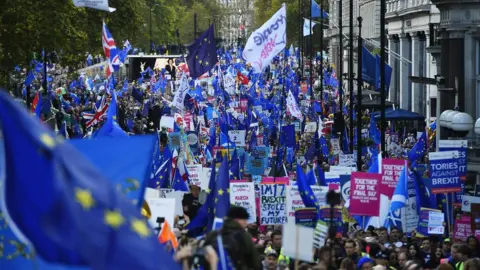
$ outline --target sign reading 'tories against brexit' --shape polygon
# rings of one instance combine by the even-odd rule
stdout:
[[[443,193],[452,193],[461,191],[461,184],[459,174],[460,174],[459,167],[459,151],[444,151],[442,152],[429,152],[430,168],[430,173],[432,184],[432,191],[434,194]]]

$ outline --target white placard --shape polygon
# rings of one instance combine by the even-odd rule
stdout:
[[[287,219],[286,211],[285,207],[286,195],[286,185],[280,184],[259,184],[260,192],[260,225],[280,225],[286,223]]]
[[[431,211],[429,212],[428,229],[428,233],[431,234],[443,234],[444,232],[443,221],[444,223],[444,213],[442,212]]]
[[[188,174],[190,181],[191,184],[197,186],[201,187],[202,185],[202,181],[201,177],[203,176],[202,166],[200,165],[187,165],[186,167],[188,171]]]
[[[469,196],[467,195],[463,195],[462,198],[462,211],[465,212],[471,212],[471,205],[472,203],[476,203],[479,204],[480,202],[480,197]]]
[[[338,173],[340,175],[351,175],[352,172],[356,172],[357,170],[357,168],[356,167],[338,166],[330,166],[330,172]]]
[[[316,124],[318,123],[314,122],[307,122],[305,126],[305,132],[308,133],[314,133],[316,130]]]
[[[147,187],[145,190],[144,199],[153,198],[160,198],[160,190]]]
[[[286,208],[288,220],[291,222],[295,220],[295,210],[301,208],[305,208],[305,206],[298,190],[298,186],[287,186]],[[313,192],[319,204],[319,207],[326,205],[326,195],[330,189],[328,187],[318,186],[311,186]]]
[[[301,226],[296,226],[294,222],[289,222],[283,226],[282,251],[283,255],[291,258],[292,259],[296,259],[307,262],[313,262],[313,252],[312,252],[314,241],[314,229],[309,227]]]
[[[318,221],[314,231],[314,237],[313,246],[316,248],[320,248],[324,246],[327,238],[328,236],[328,227],[325,222],[321,221]]]
[[[236,146],[244,147],[246,145],[245,142],[246,131],[244,130],[230,130],[228,133],[228,135],[231,141],[234,142]]]
[[[180,81],[180,85],[176,93],[172,102],[172,106],[173,106],[181,110],[185,109],[184,108],[184,101],[185,97],[188,92],[189,88],[188,80],[185,73],[183,73],[183,74]]]
[[[249,223],[256,223],[256,211],[255,192],[254,183],[250,182],[246,182],[244,183],[230,183],[230,202],[231,204],[245,208],[248,212],[250,216]]]
[[[85,7],[111,12],[113,12],[117,9],[110,7],[109,8],[108,0],[98,0],[94,1],[90,0],[73,0],[73,3],[75,7]]]
[[[160,189],[159,192],[159,197],[162,198],[168,198],[167,195],[175,191],[173,190],[175,189],[170,189],[162,188],[164,189]]]
[[[171,116],[162,116],[160,120],[160,130],[162,130],[162,128],[166,128],[168,132],[173,132],[174,128],[174,118]]]
[[[175,211],[175,207],[176,201],[172,198],[150,198],[146,200],[150,208],[152,215],[148,222],[152,228],[158,228],[157,217],[163,217],[172,227],[174,223]]]
[[[226,90],[228,94],[233,95],[235,94],[236,84],[235,78],[230,73],[226,73],[228,74],[224,77],[224,84],[225,90]]]
[[[352,166],[356,166],[356,162],[354,154],[340,154],[339,157],[339,165],[342,166],[346,166],[348,167]]]
[[[287,40],[286,33],[286,26],[287,22],[286,13],[286,7],[284,4],[268,21],[250,35],[243,51],[243,57],[246,61],[251,63],[255,73],[261,73],[271,62],[273,58],[285,48]]]
[[[335,138],[330,140],[332,148],[333,154],[336,155],[341,153],[341,151],[339,139]]]

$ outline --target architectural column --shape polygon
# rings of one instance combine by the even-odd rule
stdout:
[[[412,51],[412,76],[421,77],[423,68],[422,57],[423,59],[422,53],[420,37],[419,33],[414,33],[411,37],[412,43],[411,41]],[[423,85],[416,83],[412,83],[412,99],[411,97],[412,102],[411,107],[414,112],[423,113],[422,103],[423,89]]]
[[[397,81],[400,75],[399,70],[395,68],[396,64],[398,60],[396,55],[394,53],[398,51],[397,46],[398,46],[398,42],[395,36],[391,35],[388,38],[388,47],[390,52],[388,56],[388,64],[393,68],[390,86],[388,93],[389,93],[388,99],[392,102],[396,104],[398,104],[399,103],[398,98],[398,92]]]
[[[400,85],[400,107],[403,109],[410,110],[410,104],[409,102],[410,98],[409,85],[409,81],[408,77],[410,73],[410,64],[405,61],[400,61],[400,73],[399,77]],[[409,37],[405,34],[401,34],[399,37],[400,42],[399,43],[400,48],[399,53],[402,58],[410,60],[410,49],[411,47]]]

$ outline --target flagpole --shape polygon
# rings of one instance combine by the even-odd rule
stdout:
[[[386,129],[385,106],[385,98],[386,100],[385,91],[385,46],[386,48],[385,39],[385,20],[386,6],[385,1],[380,1],[380,56],[381,60],[380,67],[380,91],[381,99],[380,97],[381,103],[381,150],[384,154],[387,154],[385,142],[386,137],[385,136]]]
[[[277,165],[279,162],[279,156],[280,158],[279,152],[281,145],[280,146],[281,131],[283,123],[283,119],[286,112],[282,114],[283,110],[285,109],[286,110],[285,106],[286,102],[285,97],[285,82],[286,84],[285,75],[286,72],[284,68],[282,73],[283,78],[282,91],[282,96],[281,113],[279,129],[278,136],[278,144],[277,151],[275,159],[273,171],[274,173],[274,183],[276,183],[277,173]],[[284,66],[285,64],[285,56],[284,58]],[[283,165],[282,168],[283,170]]]
[[[362,158],[361,151],[362,145],[361,140],[362,118],[362,83],[363,85],[362,76],[362,50],[363,46],[362,35],[361,31],[363,18],[361,16],[357,18],[359,30],[358,34],[357,49],[357,85],[357,124],[357,170],[361,172],[362,162]],[[353,39],[351,45],[353,46]],[[352,95],[353,97],[353,92]]]
[[[310,0],[310,14],[309,19],[310,17],[309,24],[309,48],[310,46],[309,50],[310,70],[309,79],[310,91],[311,91],[310,95],[314,96],[313,81],[313,73],[314,69],[313,64],[313,40],[312,25],[313,13],[312,15],[313,9],[313,0]]]
[[[337,77],[339,81],[339,98],[340,114],[342,118],[343,119],[344,119],[343,112],[343,22],[342,13],[343,9],[342,4],[343,0],[340,0],[339,3],[338,17],[339,31],[339,58],[337,71],[338,71]],[[342,136],[341,134],[342,139],[346,139],[344,137],[345,127],[342,131]],[[348,149],[344,149],[344,151],[348,151]]]
[[[350,43],[349,54],[349,66],[348,64],[349,72],[349,82],[350,104],[350,147],[353,154],[354,146],[353,142],[354,134],[353,110],[354,97],[353,99],[353,76],[354,78],[353,59],[354,50],[353,43],[353,30],[354,32],[353,25],[353,0],[350,0],[349,7],[349,39]],[[357,138],[357,140],[358,140],[362,138]],[[357,155],[359,154],[361,153],[357,153]]]
[[[48,91],[47,74],[47,55],[45,48],[43,48],[43,68],[44,76],[43,81],[44,95],[46,96],[48,95]]]
[[[300,56],[298,60],[298,65],[301,69],[301,74],[303,78],[303,68],[301,60],[301,53],[303,34],[303,19],[302,0],[298,0],[299,16],[299,29],[298,46],[299,54]]]
[[[320,90],[321,92],[320,97],[321,101],[323,98],[324,84],[323,86],[324,72],[324,64],[323,53],[324,39],[323,34],[324,36],[323,22],[324,18],[323,13],[324,15],[324,11],[322,8],[320,11]],[[320,9],[323,4],[323,0],[320,0]]]

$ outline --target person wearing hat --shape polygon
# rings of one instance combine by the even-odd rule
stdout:
[[[363,257],[361,258],[360,258],[357,264],[357,269],[360,270],[372,270],[374,265],[374,261],[368,257]]]
[[[262,260],[262,265],[264,270],[273,270],[280,269],[277,263],[278,257],[278,255],[276,251],[272,249],[265,253],[265,257],[263,261]]]
[[[258,270],[262,269],[261,261],[254,244],[252,241],[252,237],[246,230],[249,218],[249,213],[245,208],[232,205],[230,208],[224,221],[223,226],[220,230],[211,232],[205,237],[205,245],[210,245],[214,247],[218,247],[217,240],[217,236],[220,234],[229,257],[237,270],[244,270],[249,269]]]

